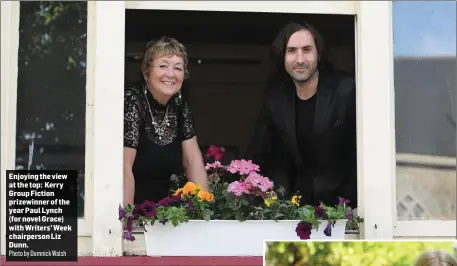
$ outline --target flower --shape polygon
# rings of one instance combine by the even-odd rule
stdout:
[[[291,200],[292,204],[298,207],[300,204],[300,200],[302,196],[294,195]]]
[[[259,166],[253,163],[252,164],[252,160],[233,160],[229,166],[227,170],[231,173],[233,174],[238,173],[241,175],[247,175],[253,172],[259,171]]]
[[[157,203],[159,204],[157,205],[166,207],[178,202],[181,200],[181,196],[182,192],[181,192],[177,194],[176,193],[172,196],[164,198]]]
[[[273,185],[273,182],[272,182],[267,178],[255,172],[251,172],[245,180],[246,186],[249,190],[254,187],[255,188],[259,188],[262,192],[266,192],[271,189],[272,189]]]
[[[195,210],[195,205],[193,203],[191,198],[187,198],[186,204],[184,206],[185,210],[186,208],[188,212],[191,213],[195,212],[196,208]]]
[[[134,241],[135,239],[134,235],[133,237],[133,232],[131,231],[126,231],[128,232],[124,232],[123,238],[130,241]]]
[[[188,181],[182,189],[182,194],[185,195],[192,194],[192,195],[196,193],[197,187],[194,183],[190,182],[189,183]]]
[[[218,161],[223,157],[225,150],[223,147],[218,147],[214,145],[211,145],[208,149],[207,154],[206,152],[206,157],[209,158],[213,157],[215,161]]]
[[[213,162],[215,163],[207,163],[205,167],[206,170],[213,169],[217,169],[222,168],[222,164],[218,161]]]
[[[324,233],[325,235],[330,237],[332,232],[332,224],[329,222],[324,230]]]
[[[130,215],[127,219],[126,223],[124,225],[124,230],[132,231],[133,229],[133,222],[134,218],[131,216]]]
[[[350,200],[348,200],[342,197],[338,197],[339,201],[339,205],[342,205],[350,203]]]
[[[332,228],[338,219],[350,220],[348,225],[356,229],[359,222],[364,221],[347,205],[350,201],[338,196],[338,203],[327,207],[322,201],[317,207],[302,203],[302,196],[298,193],[287,199],[279,198],[279,190],[269,178],[261,175],[259,166],[248,160],[234,160],[227,166],[222,165],[219,160],[225,150],[221,147],[211,146],[206,155],[213,158],[217,159],[205,165],[209,173],[208,184],[210,191],[205,190],[199,185],[189,182],[174,192],[172,196],[165,197],[156,203],[149,200],[134,206],[119,206],[117,211],[124,228],[123,238],[129,240],[135,240],[132,231],[138,226],[170,223],[174,226],[192,220],[237,220],[241,221],[250,220],[298,220],[295,229],[297,236],[301,239],[310,239],[314,228],[320,224],[326,236],[332,236]],[[326,227],[318,220],[327,220]]]
[[[300,239],[310,239],[311,232],[312,228],[312,224],[307,222],[301,221],[303,222],[298,223],[298,224],[295,231],[296,231],[298,237],[299,235]]]
[[[328,217],[326,213],[325,209],[321,208],[323,207],[318,206],[314,206],[315,212],[316,217],[323,219],[328,219]]]
[[[177,189],[173,195],[175,195],[173,196],[179,195],[183,193],[183,189],[182,188],[178,188],[180,189]]]
[[[249,192],[246,187],[245,183],[241,182],[241,184],[239,181],[235,181],[228,185],[227,191],[235,195],[236,196],[240,196],[243,194],[248,194]]]
[[[145,211],[141,205],[135,205],[135,206],[132,212],[132,216],[135,218],[137,218],[141,216],[144,216],[145,215]]]
[[[150,218],[156,216],[156,204],[155,202],[146,200],[140,205],[142,210],[144,211],[144,216],[148,218]]]
[[[198,192],[197,195],[200,199],[205,201],[210,202],[214,200],[214,195],[206,191],[202,190]]]
[[[125,209],[120,206],[122,205],[119,205],[118,212],[118,214],[119,220],[123,219],[125,217],[126,213]]]
[[[276,196],[271,196],[273,197],[269,197],[265,199],[264,198],[264,202],[267,207],[270,207],[271,204],[277,201],[278,197]]]

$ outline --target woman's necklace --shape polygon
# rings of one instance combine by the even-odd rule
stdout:
[[[152,122],[154,129],[155,133],[158,134],[159,138],[159,140],[162,140],[162,138],[165,132],[166,126],[168,126],[170,125],[168,119],[169,108],[169,104],[167,104],[167,106],[165,114],[163,119],[159,126],[159,124],[153,116],[151,106],[147,96],[147,87],[145,87],[144,93],[147,103]]]

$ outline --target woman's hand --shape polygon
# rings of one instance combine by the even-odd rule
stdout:
[[[205,169],[203,160],[202,155],[195,135],[193,138],[183,141],[182,145],[183,155],[183,166],[186,174],[189,180],[190,181],[201,186],[204,190],[209,191],[208,181],[208,177]]]

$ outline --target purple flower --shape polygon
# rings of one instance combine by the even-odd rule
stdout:
[[[188,197],[187,202],[184,207],[185,208],[186,208],[189,213],[191,213],[195,211],[195,207],[193,203],[192,202],[191,198],[189,198]]]
[[[312,228],[312,224],[307,222],[299,222],[297,226],[295,231],[296,231],[298,237],[299,235],[300,239],[310,239],[311,232]]]
[[[133,219],[135,219],[131,216],[127,218],[127,221],[124,226],[124,230],[128,230],[129,231],[133,230]]]
[[[158,202],[158,205],[161,206],[167,207],[173,204],[174,203],[179,202],[181,199],[181,194],[183,193],[179,193],[179,194],[173,196],[167,197],[163,199]]]
[[[124,218],[126,214],[126,210],[125,212],[124,208],[120,207],[122,206],[120,204],[118,210],[119,220],[120,220]]]
[[[349,220],[353,220],[353,213],[352,209],[349,209],[346,214],[346,216]]]
[[[163,206],[166,207],[170,205],[171,203],[171,199],[168,197],[161,199],[158,203],[159,206]]]
[[[141,205],[135,205],[135,206],[132,212],[132,216],[136,218],[140,217],[138,216],[143,216],[145,215],[145,211],[142,207]]]
[[[156,204],[155,202],[146,200],[141,204],[141,208],[144,212],[144,216],[148,218],[151,218],[155,216],[156,214]]]
[[[341,205],[350,203],[350,200],[346,199],[342,197],[338,197],[339,201],[339,205]]]
[[[315,212],[315,214],[317,217],[326,220],[324,219],[328,219],[328,217],[325,210],[326,209],[322,209],[324,208],[318,206],[314,206]]]
[[[134,235],[133,237],[133,232],[130,230],[126,231],[128,232],[124,232],[123,238],[127,240],[134,241],[135,239]]]
[[[324,230],[324,233],[325,235],[330,237],[332,232],[332,223],[331,225],[330,221]]]

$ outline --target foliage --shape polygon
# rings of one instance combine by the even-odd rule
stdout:
[[[453,242],[288,242],[271,242],[267,244],[265,261],[267,266],[293,266],[297,265],[332,266],[334,265],[343,266],[408,266],[413,265],[414,261],[424,250],[437,249],[446,251],[452,254],[454,253],[452,246]]]
[[[56,167],[60,168],[77,169],[79,173],[77,182],[78,200],[78,217],[84,216],[84,147],[86,104],[86,81],[87,11],[88,1],[73,2],[65,1],[60,2],[48,1],[21,1],[19,7],[19,25],[17,96],[16,169],[30,169],[43,170]],[[59,163],[49,159],[50,152],[52,157],[59,156]],[[66,156],[67,153],[73,153],[78,156]]]
[[[145,224],[154,224],[156,220],[164,224],[170,221],[175,226],[190,220],[237,220],[242,222],[248,220],[295,220],[299,221],[296,228],[296,232],[300,239],[310,239],[313,230],[319,230],[319,220],[327,220],[327,225],[323,233],[330,237],[332,233],[332,228],[337,220],[343,219],[358,224],[361,220],[348,205],[349,201],[339,196],[339,203],[335,206],[327,206],[322,203],[318,206],[300,205],[301,196],[297,194],[290,199],[279,199],[272,181],[259,173],[259,166],[250,161],[242,160],[234,160],[227,166],[223,166],[218,159],[222,159],[223,148],[211,146],[206,156],[214,158],[213,163],[207,163],[206,168],[209,174],[209,186],[211,193],[188,181],[182,188],[177,189],[173,195],[159,201],[157,205],[153,202],[147,201],[135,207],[128,206],[124,209],[119,205],[119,219],[126,224],[126,231],[125,238],[133,240],[131,231],[137,226]],[[180,179],[172,176],[175,181]]]
[[[21,2],[21,20],[27,21],[33,29],[26,29],[28,34],[21,34],[20,39],[21,43],[30,43],[26,48],[29,56],[20,58],[21,65],[28,65],[29,61],[40,60],[45,63],[47,58],[52,57],[52,63],[59,67],[63,67],[67,70],[76,70],[80,75],[84,76],[86,71],[87,23],[87,2],[80,1],[76,2],[41,1],[35,2],[27,2],[24,6]]]

